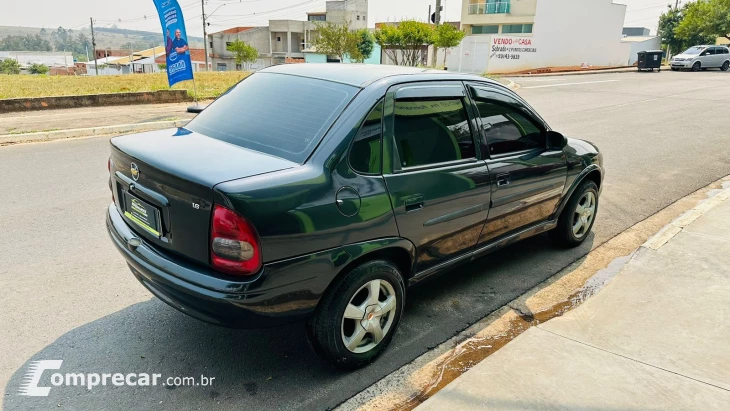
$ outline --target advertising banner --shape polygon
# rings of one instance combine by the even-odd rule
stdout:
[[[169,85],[172,86],[181,81],[193,79],[193,72],[183,14],[181,9],[177,0],[153,0],[157,9],[163,31],[166,53],[166,59],[168,79]]]

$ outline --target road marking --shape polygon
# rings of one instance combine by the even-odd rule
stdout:
[[[555,84],[535,86],[521,87],[524,89],[534,89],[538,88],[557,87],[574,85],[589,84],[605,83],[612,82],[617,82],[621,80],[603,80],[601,81],[581,82],[567,83]]]

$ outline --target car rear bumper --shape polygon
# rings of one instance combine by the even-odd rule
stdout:
[[[113,203],[107,212],[107,229],[114,244],[126,260],[133,274],[152,294],[179,311],[201,320],[218,325],[239,328],[264,328],[302,320],[310,316],[327,284],[326,279],[317,278],[299,279],[292,274],[297,265],[285,262],[264,267],[263,271],[247,282],[230,281],[216,277],[206,268],[166,254],[147,243],[133,232],[120,215]],[[140,245],[135,247],[129,244],[131,238],[139,239]],[[290,280],[282,283],[282,278]]]

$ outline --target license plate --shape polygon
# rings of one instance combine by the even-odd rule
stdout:
[[[154,236],[159,237],[161,236],[160,217],[159,209],[148,203],[134,196],[127,192],[124,192],[125,211],[124,215],[137,225]]]

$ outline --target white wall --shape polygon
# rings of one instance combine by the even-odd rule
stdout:
[[[629,65],[634,65],[638,60],[638,51],[661,50],[661,37],[654,37],[645,41],[637,42],[639,41],[628,42],[626,43],[630,44]]]
[[[624,66],[628,64],[630,45],[621,41],[626,5],[614,4],[611,0],[542,0],[537,3],[537,8],[532,35],[523,37],[519,35],[495,35],[467,36],[462,44],[461,52],[456,51],[448,58],[448,66],[451,71],[458,67],[460,58],[463,71],[478,73],[506,73],[546,67],[577,66],[586,63],[596,66]]]

